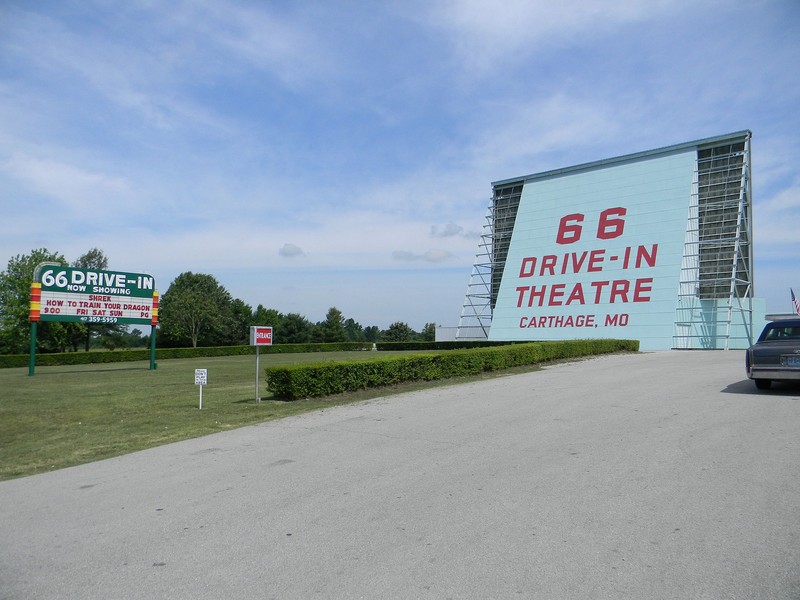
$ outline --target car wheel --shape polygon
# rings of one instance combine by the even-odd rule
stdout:
[[[763,379],[755,379],[754,381],[756,388],[762,390],[766,390],[770,389],[771,385],[771,380]]]

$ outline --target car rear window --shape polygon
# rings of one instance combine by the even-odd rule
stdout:
[[[766,332],[764,339],[765,341],[776,340],[800,340],[800,327],[784,327],[776,326],[778,327],[773,327]]]

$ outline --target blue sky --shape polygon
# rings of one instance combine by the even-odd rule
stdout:
[[[0,262],[43,246],[73,260],[94,246],[107,253],[111,269],[153,274],[162,293],[180,272],[212,273],[236,298],[319,321],[332,305],[362,324],[384,327],[399,319],[420,330],[426,322],[456,326],[494,181],[746,129],[753,130],[753,164],[756,296],[766,298],[768,312],[789,311],[789,286],[800,292],[800,8],[796,0],[505,1],[219,1],[6,0],[0,6]]]

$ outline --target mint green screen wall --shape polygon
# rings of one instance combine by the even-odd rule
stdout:
[[[489,334],[491,340],[545,340],[603,338],[639,339],[642,349],[668,349],[672,347],[683,250],[697,151],[688,150],[536,179],[524,184]]]

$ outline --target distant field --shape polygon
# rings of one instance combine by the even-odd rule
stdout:
[[[261,355],[261,404],[255,404],[255,356],[244,356],[162,360],[155,371],[150,371],[148,362],[101,364],[50,367],[37,367],[35,377],[29,377],[27,368],[0,369],[0,480],[38,473],[115,456],[150,447],[332,406],[384,395],[391,391],[384,389],[342,395],[327,399],[313,399],[288,402],[272,400],[265,388],[263,367],[329,360],[365,359],[376,353],[352,352]],[[198,368],[208,369],[208,385],[203,388],[203,409],[199,411],[199,386],[194,385],[194,372]],[[403,386],[393,391],[401,391],[435,385],[422,383]],[[407,354],[414,352],[380,352],[380,356]]]

